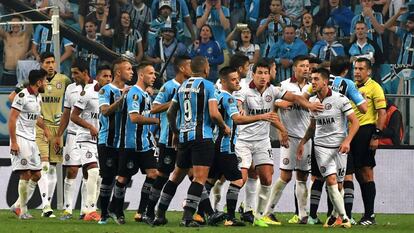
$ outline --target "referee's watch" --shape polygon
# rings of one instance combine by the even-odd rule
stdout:
[[[382,132],[380,129],[376,128],[375,131],[372,136],[372,139],[377,140],[380,138],[381,138]]]

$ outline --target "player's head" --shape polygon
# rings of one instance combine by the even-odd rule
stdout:
[[[295,77],[301,81],[308,78],[310,70],[309,61],[309,57],[305,55],[298,55],[300,56],[296,56],[293,61],[293,69]]]
[[[250,66],[249,59],[249,58],[243,54],[239,53],[235,53],[230,59],[229,66],[234,68],[236,69],[238,73],[240,78],[244,78],[247,76],[249,69],[249,64]]]
[[[209,76],[210,68],[208,61],[205,57],[199,56],[195,56],[191,61],[191,69],[194,76],[208,77]]]
[[[336,29],[335,27],[331,25],[327,25],[326,27],[325,25],[322,31],[322,35],[323,39],[329,43],[331,43],[335,41],[336,37]]]
[[[189,78],[190,77],[192,72],[191,69],[191,58],[187,55],[183,55],[175,57],[174,62],[174,68],[177,74],[183,74],[185,78]]]
[[[354,80],[359,83],[365,83],[366,80],[370,77],[372,70],[372,64],[370,60],[366,58],[359,58],[355,61],[354,66]]]
[[[49,77],[52,77],[55,73],[55,66],[56,66],[55,62],[55,58],[53,53],[49,52],[45,52],[40,55],[41,68],[47,71]]]
[[[291,25],[287,25],[283,30],[283,38],[286,43],[292,43],[295,39],[296,35],[296,31],[295,26]]]
[[[88,66],[85,61],[84,61],[81,59],[77,59],[72,63],[71,68],[71,75],[76,84],[85,84],[89,79],[89,75]]]
[[[319,67],[318,66],[322,63],[322,60],[317,57],[310,56],[309,59],[309,68],[310,72],[315,69]],[[310,75],[309,76],[310,78]]]
[[[314,70],[313,70],[311,75],[311,79],[312,87],[313,92],[319,93],[323,90],[327,88],[328,88],[329,78],[330,75],[328,70],[323,68],[318,68]]]
[[[355,34],[358,40],[359,39],[363,39],[367,38],[368,29],[366,23],[363,21],[358,21],[355,26]]]
[[[270,71],[270,81],[271,83],[275,81],[276,79],[277,71],[276,67],[277,68],[276,64],[274,59],[266,58],[264,59],[269,63]]]
[[[112,82],[112,74],[110,65],[104,64],[100,66],[98,66],[97,70],[97,74],[96,78],[98,82],[101,87],[111,82]]]
[[[414,13],[410,13],[407,17],[406,28],[406,30],[410,32],[414,32]]]
[[[120,79],[120,81],[125,82],[131,81],[134,72],[133,71],[131,63],[126,59],[124,58],[119,58],[113,62],[113,73],[114,79]]]
[[[240,90],[240,79],[236,69],[232,68],[234,67],[227,66],[220,69],[219,73],[219,77],[222,85],[222,88],[230,93]]]
[[[351,64],[348,57],[344,56],[337,56],[332,59],[330,63],[330,71],[333,75],[345,77],[349,70],[351,66]]]
[[[267,59],[260,59],[253,67],[253,81],[255,85],[259,90],[269,84],[270,80],[270,64],[265,60]]]
[[[35,69],[30,71],[28,79],[29,79],[29,84],[32,88],[36,88],[40,94],[45,92],[45,88],[47,84],[47,79],[46,81],[47,73],[44,69],[38,69],[40,70]]]
[[[137,71],[138,78],[138,82],[140,82],[144,84],[145,88],[153,86],[154,83],[156,79],[155,70],[152,64],[147,62],[141,62],[136,69]]]

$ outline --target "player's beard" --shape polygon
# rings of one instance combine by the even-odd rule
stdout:
[[[42,86],[41,85],[38,89],[39,94],[40,93],[44,93],[45,92],[45,88]]]

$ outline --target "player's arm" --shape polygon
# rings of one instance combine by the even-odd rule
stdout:
[[[107,117],[107,116],[111,116],[118,108],[122,106],[124,100],[128,91],[124,91],[119,99],[110,105],[109,104],[105,104],[100,106],[100,110],[101,114]]]
[[[130,118],[132,123],[134,123],[144,125],[159,124],[159,118],[146,117],[142,115],[137,112],[131,112],[133,113],[129,113]]]
[[[48,128],[47,128],[45,123],[44,122],[43,117],[38,117],[37,120],[36,125],[43,130],[45,138],[49,141],[50,138],[51,140],[51,134]]]
[[[150,113],[152,114],[156,114],[161,113],[167,111],[171,103],[171,101],[169,101],[169,102],[161,104],[159,103],[155,103],[152,105]]]
[[[172,102],[169,108],[168,107],[167,116],[170,128],[175,135],[178,135],[179,133],[179,131],[176,123],[177,113],[179,109],[179,105],[177,102],[173,101]]]
[[[366,113],[368,109],[368,105],[366,101],[357,106],[357,108],[359,112],[364,114]]]
[[[10,111],[9,118],[8,126],[9,130],[10,140],[11,141],[10,146],[11,154],[14,155],[18,155],[19,151],[19,147],[17,143],[16,132],[16,125],[17,119],[20,113],[20,111],[19,110],[12,107]]]
[[[248,124],[253,123],[259,121],[267,121],[271,122],[276,121],[278,117],[276,113],[272,112],[267,113],[258,115],[253,115],[245,116],[237,113],[232,116],[232,120],[233,120],[235,124],[240,125]]]
[[[60,145],[61,140],[60,139],[62,136],[69,123],[70,113],[71,109],[66,107],[65,106],[60,120],[60,122],[59,127],[56,135],[54,139],[54,144],[55,150],[59,149],[62,145]]]
[[[275,107],[278,108],[286,109],[293,105],[293,103],[288,101],[282,100],[278,101],[275,102]]]
[[[354,112],[353,112],[347,116],[347,117],[349,124],[349,128],[347,137],[344,140],[341,144],[339,151],[341,153],[348,153],[350,149],[350,144],[353,138],[357,132],[359,128],[360,125],[358,120]]]
[[[271,125],[274,127],[279,130],[279,139],[281,146],[286,147],[284,148],[289,148],[289,139],[287,130],[283,124],[280,120],[278,116],[277,116],[275,120],[271,122]]]
[[[382,134],[382,131],[384,127],[386,120],[387,115],[386,112],[386,108],[376,109],[378,116],[376,124],[376,129],[370,141],[370,147],[373,151],[374,150],[378,148],[379,140]]]
[[[98,131],[93,125],[89,123],[85,120],[80,117],[80,115],[82,112],[84,110],[76,106],[74,106],[74,108],[70,116],[70,120],[76,124],[80,126],[89,130],[90,130],[90,133],[93,139],[97,139],[96,138],[98,134]]]
[[[209,100],[208,104],[209,108],[209,112],[210,116],[214,123],[216,123],[220,128],[224,129],[224,131],[226,135],[230,135],[231,133],[231,131],[229,127],[225,124],[224,120],[221,115],[218,109],[217,101],[215,100]]]
[[[324,110],[324,106],[320,103],[318,102],[310,103],[305,97],[300,95],[296,95],[289,91],[287,91],[283,97],[282,99],[290,102],[294,102],[297,103],[303,107],[308,109],[311,111],[322,111]]]
[[[306,132],[304,137],[301,140],[298,146],[298,147],[297,151],[296,156],[298,160],[301,160],[303,155],[304,149],[304,143],[305,145],[307,141],[313,137],[315,132],[316,126],[316,120],[313,118],[311,118],[310,124]]]

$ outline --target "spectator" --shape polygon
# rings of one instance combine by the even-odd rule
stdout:
[[[216,83],[218,76],[218,66],[222,64],[224,60],[223,52],[218,41],[216,41],[212,33],[212,28],[208,25],[203,25],[200,29],[199,39],[194,42],[192,47],[190,51],[190,57],[193,58],[197,56],[202,56],[207,58],[210,66],[210,72],[207,78],[210,82]]]
[[[349,54],[351,57],[351,62],[353,62],[359,58],[364,57],[370,60],[372,64],[382,64],[384,61],[382,53],[378,46],[375,42],[368,39],[367,36],[367,28],[366,24],[362,21],[356,23],[355,30],[356,40],[355,42],[351,44],[351,46],[349,50]]]
[[[105,16],[104,14],[105,12],[105,7],[109,7],[106,4],[106,0],[96,0],[95,5],[94,3],[95,9],[95,10],[86,15],[85,19],[85,23],[84,25],[80,25],[82,31],[86,23],[86,21],[95,21],[98,29],[100,29],[101,24]]]
[[[321,59],[322,61],[326,62],[330,62],[334,57],[341,56],[345,55],[344,46],[338,42],[336,40],[336,28],[332,26],[325,26],[322,31],[323,35],[322,36],[323,40],[317,42],[312,49],[310,53],[311,56],[317,57]]]
[[[162,4],[169,4],[171,7],[172,11],[171,18],[172,22],[178,25],[180,29],[184,30],[184,23],[186,24],[187,28],[190,33],[191,37],[191,40],[194,41],[195,39],[195,33],[193,29],[193,24],[191,20],[188,7],[185,0],[154,0],[152,1],[151,10],[153,18],[159,17],[158,16],[159,12],[160,11],[156,9],[159,9]]]
[[[152,14],[150,8],[145,4],[143,0],[128,0],[129,4],[127,5],[128,7],[124,10],[128,12],[129,12],[131,19],[133,29],[135,29],[139,31],[140,32],[147,32],[149,28],[152,21]],[[142,35],[144,39],[142,40],[146,42],[146,33],[143,33]]]
[[[327,1],[325,0],[320,3],[324,3],[321,7],[319,11],[315,16],[315,20],[317,24],[321,27],[327,25],[335,27],[337,30],[337,39],[343,44],[345,40],[348,45],[349,41],[351,21],[355,14],[347,7],[343,6],[342,0],[331,0]]]
[[[240,22],[243,22],[246,17],[246,13],[243,0],[229,0],[226,2],[229,2],[228,6],[230,13],[230,27],[232,28],[236,27],[236,24]]]
[[[161,31],[161,38],[157,40],[153,47],[149,47],[146,57],[147,60],[154,64],[154,68],[159,72],[165,68],[162,67],[167,66],[164,71],[163,74],[164,81],[174,79],[176,74],[174,66],[174,58],[177,56],[182,56],[187,54],[187,50],[186,46],[175,38],[175,29],[170,25],[165,24]]]
[[[404,127],[401,113],[398,109],[391,101],[387,101],[386,114],[386,118],[384,126],[381,137],[379,140],[379,145],[400,145],[404,137]]]
[[[283,17],[283,13],[282,0],[272,0],[269,7],[270,9],[270,13],[266,19],[262,19],[256,33],[256,38],[262,38],[263,36],[265,42],[261,46],[261,53],[263,57],[267,57],[268,54],[273,44],[277,43],[282,36],[284,27],[291,24],[290,19],[284,16]]]
[[[382,35],[384,33],[383,18],[382,14],[377,12],[374,12],[372,8],[374,3],[374,0],[360,0],[361,5],[363,9],[361,14],[357,15],[355,15],[353,19],[352,19],[350,31],[355,33],[355,26],[358,21],[364,21],[368,28],[368,38],[376,42],[382,51],[383,51]]]
[[[142,39],[141,34],[137,30],[133,30],[131,26],[130,16],[127,11],[120,14],[119,23],[112,29],[106,29],[105,27],[107,19],[109,13],[109,9],[105,7],[105,16],[102,22],[100,30],[102,36],[109,37],[113,37],[112,42],[112,50],[117,53],[123,54],[125,56],[135,60],[138,64],[142,60],[143,56],[143,52]]]
[[[79,44],[76,49],[77,51],[77,57],[83,60],[88,65],[89,74],[94,80],[97,74],[97,69],[100,62],[99,56],[93,53],[90,49],[81,47]],[[97,35],[97,22],[91,19],[87,19],[84,28],[86,32],[86,38],[89,38],[87,39],[100,43],[104,42],[101,36],[102,35]]]
[[[233,31],[229,34],[226,40],[228,47],[233,50],[234,53],[239,52],[243,54],[249,58],[250,63],[254,63],[253,64],[257,62],[260,56],[260,49],[259,45],[253,43],[254,39],[251,32],[250,28],[246,25],[247,26],[241,25],[235,27]]]
[[[414,14],[410,13],[407,18],[406,28],[404,29],[398,26],[393,26],[398,17],[402,15],[407,12],[407,8],[400,8],[397,14],[392,17],[384,26],[389,30],[395,33],[402,41],[402,45],[400,51],[397,64],[414,65],[414,57],[413,59],[414,53]]]
[[[300,20],[302,16],[310,10],[311,6],[310,0],[283,0],[282,4],[287,17],[289,17],[292,23],[298,27],[300,26]]]
[[[16,24],[11,26],[11,31],[7,32],[0,28],[0,38],[3,39],[4,47],[4,55],[3,53],[4,61],[4,68],[2,78],[1,77],[0,85],[16,85],[17,83],[16,69],[18,60],[24,59],[30,54],[29,47],[31,38],[33,30],[32,25],[26,25],[24,31],[22,25]],[[23,21],[22,17],[17,15],[13,15],[10,20],[12,22],[19,22]]]
[[[292,68],[293,60],[296,56],[301,55],[308,55],[308,50],[306,44],[300,39],[295,37],[295,27],[291,25],[284,28],[283,35],[283,39],[278,41],[277,43],[272,46],[270,52],[268,56],[270,58],[274,58],[277,66],[277,71],[276,82],[280,83],[282,81],[288,78],[292,77]]]
[[[316,42],[322,39],[321,35],[320,34],[320,28],[314,22],[312,14],[308,13],[305,13],[302,18],[301,26],[299,30],[298,29],[299,38],[304,41],[308,48],[310,50]]]

